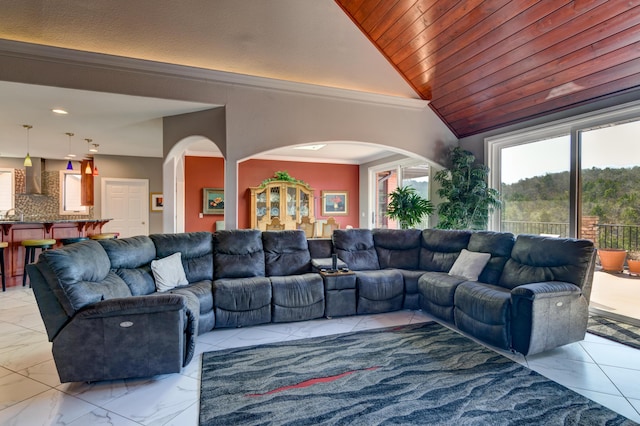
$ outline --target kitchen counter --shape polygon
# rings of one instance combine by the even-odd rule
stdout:
[[[65,238],[76,238],[101,233],[102,227],[112,219],[99,218],[83,219],[45,218],[26,218],[22,220],[8,219],[0,219],[0,241],[9,243],[8,248],[4,250],[5,258],[7,286],[22,284],[22,275],[24,271],[24,248],[20,242],[30,239],[55,239],[59,241]],[[60,242],[55,246],[61,246]]]

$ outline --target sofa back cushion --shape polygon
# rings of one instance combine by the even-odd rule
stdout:
[[[421,231],[417,229],[400,230],[396,229],[374,229],[372,232],[379,264],[381,269],[392,268],[414,270],[418,269],[420,256],[421,242]]]
[[[191,283],[206,280],[213,280],[213,245],[212,234],[209,232],[191,232],[189,233],[165,234],[153,234],[149,236],[155,245],[157,258],[164,258],[180,251],[183,266],[187,280]]]
[[[265,271],[267,276],[281,276],[303,274],[311,271],[311,257],[308,248],[307,239],[304,230],[287,230],[283,231],[266,231],[262,233],[262,238],[265,257]]]
[[[83,307],[107,299],[132,296],[131,291],[125,282],[111,270],[109,257],[98,241],[88,240],[66,246],[59,249],[44,251],[38,259],[51,271],[53,279],[46,279],[67,313],[70,316]]]
[[[572,283],[581,288],[587,280],[590,269],[590,264],[594,251],[594,247],[591,241],[566,238],[553,238],[531,235],[521,235],[517,237],[510,257],[507,261],[499,281],[500,286],[511,289],[523,284],[550,281],[560,281]]]
[[[419,262],[419,269],[427,271],[440,272],[448,272],[454,264],[462,249],[467,248],[472,232],[464,230],[450,230],[426,229],[422,231],[421,248]]]
[[[344,230],[334,230],[332,238],[335,252],[339,258],[347,264],[350,269],[355,271],[362,270],[376,270],[380,269],[378,258],[374,244],[372,231],[368,229],[346,229]]]
[[[265,263],[261,232],[260,230],[224,230],[213,233],[213,241],[214,253],[213,258],[215,279],[226,278],[265,277]]]
[[[490,284],[497,284],[502,273],[504,266],[511,254],[514,245],[515,239],[513,234],[504,232],[478,231],[471,234],[469,241],[467,250],[474,252],[490,253],[491,257],[479,277],[478,281]]]
[[[129,287],[131,291],[132,295],[146,295],[155,292],[156,288],[150,266],[150,262],[156,258],[156,249],[151,239],[147,236],[134,236],[136,237],[105,240],[96,240],[101,244],[110,260],[111,268],[115,274],[122,278]]]

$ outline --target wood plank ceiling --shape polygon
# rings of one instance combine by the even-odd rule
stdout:
[[[547,114],[640,87],[640,1],[604,0],[516,0],[335,0],[416,91],[460,138]]]

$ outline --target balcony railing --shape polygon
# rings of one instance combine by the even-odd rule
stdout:
[[[510,232],[515,235],[522,234],[541,234],[552,235],[562,237],[567,237],[569,234],[569,223],[541,222],[510,221],[502,221],[502,231],[506,232]]]
[[[640,225],[604,224],[594,224],[595,231],[592,235],[596,235],[596,246],[602,248],[618,248],[633,251],[640,251]],[[569,237],[569,223],[543,222],[507,221],[502,221],[502,231],[506,232],[510,232],[515,235],[522,234],[543,234],[564,237]]]
[[[597,224],[598,232],[597,231],[598,241],[597,240],[598,247],[605,248],[618,248],[633,251],[637,251],[640,246],[640,226],[634,225],[606,224]]]

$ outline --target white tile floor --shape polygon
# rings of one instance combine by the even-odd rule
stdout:
[[[0,295],[0,425],[179,425],[198,425],[200,353],[227,348],[281,341],[338,333],[428,321],[430,317],[421,312],[405,311],[377,315],[340,318],[232,329],[216,330],[199,337],[197,347],[198,356],[180,373],[149,378],[88,384],[83,383],[59,384],[48,341],[31,290],[15,287]],[[515,360],[568,387],[640,423],[640,351],[588,334],[585,340],[546,353],[528,357],[512,356]]]

